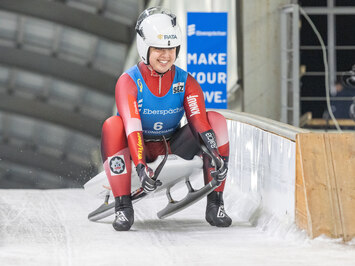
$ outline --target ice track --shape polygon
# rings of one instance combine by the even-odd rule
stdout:
[[[217,228],[209,226],[204,219],[205,199],[178,214],[164,220],[159,220],[156,216],[156,212],[166,205],[165,196],[155,196],[138,202],[135,206],[135,223],[130,232],[115,232],[111,225],[112,217],[96,224],[87,220],[87,215],[98,203],[97,199],[91,198],[81,189],[67,189],[63,190],[0,190],[0,266],[27,265],[52,265],[106,265],[110,266],[117,265],[248,265],[355,265],[355,243],[342,244],[338,241],[322,238],[308,240],[303,232],[298,231],[291,225],[276,223],[268,218],[255,227],[241,220],[246,211],[239,200],[241,195],[230,195],[226,197],[226,208],[233,219],[231,228]]]

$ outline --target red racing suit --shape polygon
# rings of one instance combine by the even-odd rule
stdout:
[[[160,141],[150,141],[144,138],[142,131],[142,124],[137,97],[139,87],[126,72],[118,79],[115,90],[115,99],[119,115],[108,118],[104,123],[102,128],[101,145],[102,158],[106,174],[108,178],[114,196],[130,195],[131,190],[131,159],[135,166],[152,161],[159,155],[165,153],[164,144]],[[192,148],[196,150],[193,153],[197,153],[198,148],[196,149],[192,146],[198,147],[200,141],[199,134],[208,131],[213,131],[216,137],[217,147],[214,152],[228,163],[229,151],[229,145],[227,125],[224,117],[216,112],[206,112],[205,108],[204,97],[201,87],[191,75],[187,75],[185,86],[184,100],[182,104],[188,121],[188,127],[185,126],[186,130],[176,130],[175,136],[173,135],[168,141],[169,149],[169,153],[177,154],[186,159],[190,156]],[[147,86],[152,94],[158,97],[162,97],[166,95],[172,87],[175,74],[175,66],[173,65],[171,69],[164,74],[160,74],[152,70],[150,66],[140,62],[138,68]],[[209,182],[212,178],[209,173],[212,168],[208,161],[204,159],[204,173],[205,183]],[[218,191],[223,191],[225,181],[215,190]],[[197,99],[192,103],[187,100],[192,98]]]

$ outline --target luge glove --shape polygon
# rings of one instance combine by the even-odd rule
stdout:
[[[158,186],[162,185],[161,181],[153,179],[154,175],[154,173],[152,169],[142,164],[138,164],[136,168],[138,175],[140,179],[141,185],[145,192],[148,193],[149,193],[155,190]]]

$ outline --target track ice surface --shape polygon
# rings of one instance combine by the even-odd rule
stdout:
[[[94,223],[87,220],[87,214],[97,207],[100,201],[87,195],[82,189],[64,189],[62,190],[0,190],[0,266],[15,265],[83,265],[87,266],[96,265],[214,265],[355,265],[355,247],[353,243],[343,244],[339,241],[322,238],[308,240],[304,234],[293,227],[280,224],[273,225],[272,219],[266,220],[260,225],[253,226],[240,220],[245,214],[238,195],[230,194],[226,198],[226,209],[234,221],[230,228],[218,228],[208,225],[204,219],[205,199],[165,220],[159,220],[155,214],[166,205],[165,195],[154,195],[135,204],[135,222],[130,232],[116,232],[111,225],[113,215],[102,221]]]

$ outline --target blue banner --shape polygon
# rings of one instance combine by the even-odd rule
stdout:
[[[197,81],[201,86],[203,90],[205,98],[206,108],[212,108],[227,109],[227,12],[215,13],[205,13],[187,12],[187,70]]]

